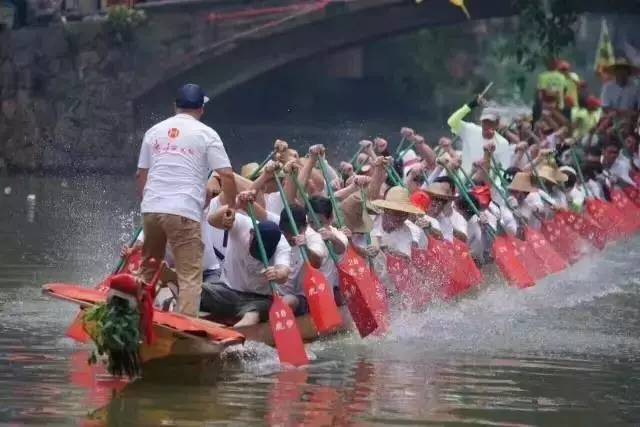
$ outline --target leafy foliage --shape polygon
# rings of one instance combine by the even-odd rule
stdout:
[[[108,304],[99,304],[91,308],[84,316],[84,327],[94,342],[96,347],[92,352],[88,360],[89,364],[96,364],[99,357],[106,355],[107,359],[107,371],[114,376],[121,376],[126,375],[131,378],[140,375],[140,365],[139,348],[140,342],[139,323],[140,317],[138,311],[130,308],[128,302],[115,296]]]
[[[122,5],[111,6],[108,10],[106,25],[108,30],[112,33],[116,42],[121,43],[132,40],[134,34],[134,30],[146,22],[146,15],[144,11],[127,7]]]
[[[519,12],[519,22],[518,29],[513,36],[505,40],[498,52],[502,57],[513,57],[526,71],[531,71],[538,65],[558,56],[563,49],[575,42],[575,27],[578,15],[576,12],[577,0],[550,0],[546,1],[512,0],[513,8]]]

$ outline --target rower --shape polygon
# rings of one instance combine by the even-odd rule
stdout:
[[[456,199],[454,192],[455,187],[452,180],[447,176],[443,176],[438,178],[424,190],[431,198],[431,202],[427,214],[437,220],[443,237],[449,242],[453,242],[454,236],[464,237],[462,240],[466,241],[466,223],[462,215],[453,208],[452,201]]]
[[[515,214],[521,217],[533,228],[537,230],[541,229],[541,224],[537,216],[544,213],[544,205],[536,187],[532,184],[533,176],[531,173],[519,172],[515,176],[508,188],[511,195],[507,202]]]
[[[424,211],[412,204],[407,190],[400,186],[396,186],[389,189],[384,200],[372,200],[372,205],[382,210],[382,214],[377,217],[374,223],[371,235],[375,245],[379,247],[384,251],[410,259],[414,245],[422,249],[427,248],[427,238],[423,231],[408,219],[413,215],[424,215]]]
[[[220,283],[205,284],[200,310],[214,314],[218,320],[233,319],[240,319],[235,323],[235,327],[254,325],[266,321],[272,301],[272,293],[270,282],[283,286],[290,277],[291,249],[276,223],[267,219],[266,212],[256,204],[254,204],[259,221],[258,225],[269,262],[269,267],[265,269],[260,257],[257,238],[250,219],[247,215],[225,205],[209,215],[208,222],[214,227],[228,231],[228,245]],[[239,194],[237,203],[239,209],[245,209],[249,203],[255,200],[255,192],[247,191]]]
[[[311,266],[322,271],[322,267],[329,261],[329,254],[320,234],[308,227],[306,210],[300,206],[292,205],[290,209],[296,228],[300,234],[296,235],[285,208],[281,213],[279,224],[280,230],[292,249],[291,254],[290,274],[287,282],[283,287],[286,293],[284,300],[291,308],[296,316],[302,315],[309,311],[303,283],[305,262],[302,253],[305,247]]]
[[[155,269],[150,263],[151,259],[164,259],[167,242],[172,249],[175,261],[179,290],[177,311],[197,317],[202,283],[203,244],[201,237],[201,223],[205,201],[208,170],[215,170],[220,179],[223,190],[235,201],[236,188],[232,168],[223,144],[216,132],[199,121],[204,113],[204,106],[209,100],[198,85],[186,84],[179,89],[175,102],[176,115],[157,124],[147,131],[142,142],[138,164],[137,179],[142,201],[141,208],[145,238],[143,246],[143,267],[141,275],[144,281],[150,281]]]

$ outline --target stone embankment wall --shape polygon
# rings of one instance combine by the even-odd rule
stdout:
[[[0,36],[0,166],[10,170],[68,172],[100,170],[119,172],[130,170],[135,161],[133,114],[132,100],[128,95],[132,78],[130,68],[132,54],[126,47],[113,45],[100,22],[89,22],[65,26],[61,25],[43,28],[31,28],[3,32]]]

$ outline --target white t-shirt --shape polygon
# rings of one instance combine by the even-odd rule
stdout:
[[[636,187],[635,182],[631,179],[630,175],[631,169],[631,160],[627,158],[624,154],[620,153],[617,159],[609,169],[610,173],[618,179],[616,180],[622,181],[626,185]]]
[[[212,254],[219,266],[223,265],[224,261],[219,259],[216,253],[216,249],[221,255],[226,256],[226,249],[223,244],[225,231],[214,227],[209,224],[206,220],[209,214],[216,212],[221,207],[219,195],[211,200],[205,220],[203,223],[203,242],[205,243],[205,247],[209,246]],[[210,257],[205,255],[205,259]],[[211,262],[212,266],[213,262]],[[204,263],[206,267],[206,263]],[[206,255],[206,248],[205,253]]]
[[[279,192],[275,192],[273,193],[269,193],[264,195],[265,203],[265,208],[267,211],[279,216],[284,208],[281,196]]]
[[[483,146],[487,143],[493,142],[496,147],[494,155],[496,160],[504,166],[510,165],[515,147],[509,144],[507,140],[496,132],[492,139],[485,139],[482,134],[482,130],[481,126],[468,122],[462,121],[459,134],[462,142],[462,166],[467,173],[471,172],[473,162],[483,159],[484,153]]]
[[[461,214],[455,209],[453,209],[450,217],[452,223],[453,229],[465,235],[467,235],[467,222]]]
[[[522,203],[520,203],[519,210],[532,228],[538,230],[541,228],[541,222],[533,212],[537,212],[543,215],[544,209],[544,203],[538,191],[529,193]]]
[[[157,124],[147,131],[142,142],[138,164],[138,169],[148,169],[148,178],[144,189],[141,209],[141,213],[162,213],[178,215],[200,222],[205,201],[207,176],[209,170],[213,170],[231,167],[226,151],[218,135],[214,130],[187,114],[178,114]]]
[[[334,289],[339,286],[339,276],[337,267],[331,257],[327,256],[320,268],[320,270],[325,276]],[[346,248],[349,244],[348,239],[344,233],[332,226],[329,227],[333,232],[343,244]],[[337,256],[339,262],[341,262],[347,252]]]
[[[497,222],[499,218],[500,224],[509,235],[514,236],[516,235],[518,226],[517,222],[514,217],[512,211],[503,205],[501,206],[493,201],[489,205],[489,207],[486,212],[490,213],[489,222],[493,229],[496,230],[497,226]]]
[[[467,221],[467,243],[469,247],[471,255],[475,259],[482,259],[484,252],[484,246],[482,236],[482,229],[476,214]]]
[[[301,254],[303,248],[297,247],[291,247],[291,261],[290,265],[291,269],[291,273],[289,277],[289,281],[283,286],[285,292],[297,295],[304,295],[303,280],[304,261]],[[326,246],[320,235],[310,227],[307,227],[305,231],[305,235],[307,243],[307,248],[323,259],[321,266],[325,265],[329,256]]]
[[[233,227],[229,230],[228,245],[223,269],[222,280],[232,289],[243,292],[248,292],[266,295],[271,295],[269,284],[262,273],[264,266],[262,262],[254,258],[249,252],[251,238],[250,232],[253,228],[251,218],[237,211]],[[269,266],[290,266],[291,248],[282,235],[273,255],[269,261]]]
[[[427,248],[427,239],[425,233],[420,228],[416,226],[408,220],[399,228],[390,233],[385,232],[382,227],[382,214],[376,218],[371,234],[372,237],[379,239],[381,248],[387,248],[394,252],[401,253],[411,258],[412,247],[415,243],[419,248]]]
[[[622,87],[616,81],[609,81],[602,86],[601,97],[603,107],[624,110],[636,110],[640,109],[640,87],[632,81],[629,81],[626,86]]]

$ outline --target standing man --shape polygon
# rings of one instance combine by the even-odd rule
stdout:
[[[147,131],[144,137],[138,162],[137,181],[142,198],[141,209],[144,233],[142,279],[150,281],[156,267],[148,262],[152,259],[159,260],[164,259],[166,244],[170,246],[174,255],[179,289],[177,312],[197,317],[201,292],[203,245],[201,234],[201,224],[206,196],[207,173],[212,170],[217,173],[229,204],[234,207],[237,192],[232,168],[223,144],[215,131],[199,121],[204,113],[204,105],[209,100],[198,85],[186,84],[179,89],[175,102],[175,115],[157,124]]]
[[[509,142],[501,135],[496,130],[499,124],[499,115],[495,109],[488,108],[484,108],[480,117],[480,125],[462,120],[477,106],[486,104],[486,102],[481,96],[476,96],[472,101],[464,105],[450,116],[447,122],[451,129],[452,133],[460,137],[462,144],[462,167],[467,173],[471,173],[473,163],[483,159],[483,148],[488,145],[495,147],[495,158],[503,165],[507,165],[511,164],[511,160],[514,153],[514,146],[510,146]]]

